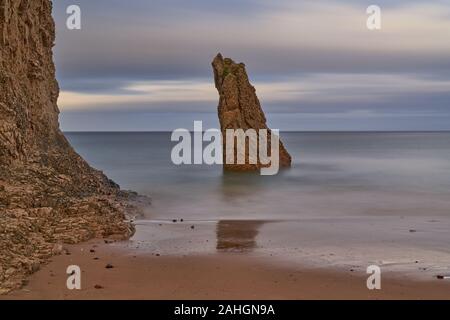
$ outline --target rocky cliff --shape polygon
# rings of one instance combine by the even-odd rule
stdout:
[[[250,84],[244,63],[235,63],[231,58],[225,58],[219,53],[213,60],[212,65],[214,73],[215,85],[219,94],[219,100],[218,111],[222,134],[226,137],[225,130],[228,129],[254,129],[258,132],[259,129],[267,129],[270,134],[270,130],[266,123],[266,118],[262,109],[254,87]],[[226,164],[225,158],[226,156],[226,141],[224,144],[224,169],[235,171],[252,171],[259,170],[263,165],[258,160],[256,164],[249,163],[249,149],[245,150],[245,164]],[[280,167],[289,167],[291,164],[291,157],[280,140],[279,155],[279,163]],[[269,134],[267,147],[270,151],[270,136]],[[238,151],[236,149],[235,154],[235,160]]]
[[[73,150],[59,128],[57,100],[59,91],[52,54],[55,37],[55,26],[51,15],[52,5],[49,0],[0,0],[0,188],[0,294],[20,286],[24,276],[34,271],[50,256],[61,252],[63,243],[75,243],[95,237],[116,237],[125,238],[131,236],[134,230],[130,223],[124,221],[127,207],[127,194],[120,191],[118,186],[102,173],[92,168]]]

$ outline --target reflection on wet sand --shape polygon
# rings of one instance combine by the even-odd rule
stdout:
[[[267,222],[261,221],[231,220],[222,220],[217,223],[216,231],[217,237],[217,242],[216,249],[219,251],[248,251],[254,249],[257,245],[256,237],[259,232],[259,228]]]

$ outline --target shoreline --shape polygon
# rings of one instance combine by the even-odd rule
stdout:
[[[263,299],[329,299],[333,300],[348,299],[448,299],[450,295],[450,283],[440,280],[419,281],[404,277],[389,275],[383,276],[381,290],[368,290],[366,286],[367,274],[359,272],[346,272],[328,268],[312,268],[297,264],[290,266],[278,264],[254,255],[243,253],[231,253],[172,255],[165,255],[161,253],[143,253],[138,249],[131,250],[127,247],[127,242],[116,242],[112,245],[102,240],[95,240],[83,244],[66,246],[69,253],[53,257],[50,262],[28,278],[27,284],[22,288],[0,297],[0,299],[76,299],[113,299],[160,299],[164,300],[173,299],[213,299]],[[81,266],[81,290],[68,290],[66,286],[66,267],[73,264]],[[113,268],[106,268],[109,263]]]

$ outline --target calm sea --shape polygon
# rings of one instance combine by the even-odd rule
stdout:
[[[282,139],[293,158],[293,167],[274,176],[262,176],[255,174],[224,174],[220,166],[196,165],[174,165],[171,161],[171,149],[176,143],[170,141],[170,133],[67,133],[68,138],[76,150],[93,166],[102,170],[122,187],[148,195],[154,200],[150,218],[166,219],[179,218],[195,220],[226,219],[292,219],[323,216],[328,217],[362,215],[450,215],[450,133],[421,132],[395,133],[388,132],[372,133],[305,133],[282,133]]]

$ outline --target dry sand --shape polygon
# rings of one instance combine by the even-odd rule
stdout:
[[[269,263],[259,257],[241,253],[221,253],[206,255],[167,256],[131,251],[124,246],[105,244],[102,240],[68,247],[69,255],[55,256],[50,263],[30,277],[28,284],[23,288],[0,298],[7,299],[448,299],[450,295],[450,284],[442,280],[423,282],[400,278],[382,279],[382,289],[369,291],[366,287],[366,275],[359,272],[347,272],[317,269],[310,269],[299,266],[286,266]],[[66,286],[67,275],[66,268],[73,264],[80,266],[82,273],[82,290],[68,290]],[[106,268],[106,264],[111,264],[113,268]]]

